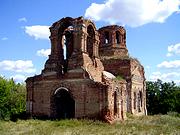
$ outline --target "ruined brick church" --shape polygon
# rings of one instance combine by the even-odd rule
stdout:
[[[147,115],[146,106],[146,93],[144,69],[138,60],[130,57],[126,45],[126,31],[123,26],[112,25],[101,28],[97,30],[95,25],[91,20],[85,19],[82,17],[76,18],[66,17],[54,23],[50,28],[51,53],[40,75],[36,75],[32,77],[27,78],[26,82],[27,86],[27,113],[34,117],[45,117],[57,119],[74,118],[87,118],[104,120],[111,123],[112,122],[126,119],[126,111],[135,115]]]

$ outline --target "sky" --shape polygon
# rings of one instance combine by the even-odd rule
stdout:
[[[12,78],[17,82],[23,82],[28,77],[40,74],[49,53],[50,53],[49,28],[52,24],[64,17],[77,17],[82,16],[85,18],[91,19],[96,25],[97,29],[104,26],[114,24],[124,26],[126,30],[126,41],[130,56],[138,59],[145,68],[145,73],[147,81],[154,81],[158,79],[165,81],[173,81],[180,85],[180,0],[0,0],[0,15],[1,19],[0,24],[0,75],[8,78]]]

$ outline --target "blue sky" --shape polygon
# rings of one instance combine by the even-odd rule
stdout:
[[[123,25],[126,29],[127,33],[127,45],[130,56],[138,58],[145,68],[146,76],[147,80],[155,80],[158,78],[167,81],[174,81],[180,84],[180,7],[180,0],[101,0],[37,0],[1,0],[0,5],[0,14],[1,18],[0,25],[0,75],[4,76],[7,78],[13,77],[18,82],[23,81],[26,77],[35,75],[40,73],[43,67],[49,53],[50,43],[48,38],[49,34],[48,27],[54,22],[66,16],[75,17],[84,16],[85,18],[89,18],[93,20],[98,28],[106,25],[113,24]]]

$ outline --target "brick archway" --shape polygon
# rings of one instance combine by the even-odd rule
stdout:
[[[70,94],[68,89],[63,87],[61,87],[57,89],[54,93],[54,101],[55,117],[57,119],[67,119],[74,118],[75,116],[75,102],[71,95],[72,94]]]

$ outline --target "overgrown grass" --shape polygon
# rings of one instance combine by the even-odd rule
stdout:
[[[116,123],[112,125],[98,121],[86,120],[75,120],[77,119],[71,120],[52,121],[48,120],[44,121],[40,120],[18,120],[17,122],[5,121],[0,121],[0,135],[27,135],[25,134],[32,135],[133,135],[162,135],[169,134],[176,135],[180,134],[180,118],[178,117],[171,116],[165,115],[154,115],[156,116],[151,116],[129,117],[128,120],[121,122]]]

